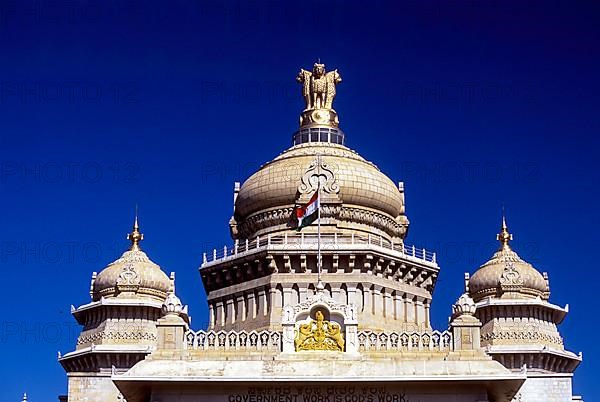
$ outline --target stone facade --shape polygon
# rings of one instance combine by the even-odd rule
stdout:
[[[111,378],[111,371],[103,373],[70,374],[68,378],[68,388],[67,401],[119,401],[121,394],[115,385]]]
[[[200,275],[208,296],[209,320],[208,329],[191,330],[187,310],[175,294],[174,273],[169,278],[138,246],[143,237],[136,221],[131,235],[132,248],[92,278],[91,301],[71,311],[83,328],[74,351],[58,358],[68,374],[68,402],[181,402],[201,400],[231,402],[425,402],[444,401],[479,402],[552,402],[582,400],[572,396],[571,378],[582,357],[567,350],[559,326],[568,310],[550,303],[549,278],[521,259],[508,243],[513,239],[504,220],[498,239],[502,243],[491,259],[465,278],[465,291],[453,305],[448,329],[435,330],[430,323],[430,307],[440,269],[435,253],[406,244],[409,224],[402,181],[397,185],[378,168],[345,145],[337,114],[331,107],[334,86],[342,80],[337,71],[326,73],[324,65],[316,64],[313,72],[302,70],[300,75],[307,107],[301,114],[302,127],[293,136],[294,145],[264,165],[245,182],[234,186],[234,214],[228,222],[234,244],[203,254]],[[318,200],[318,222],[298,230],[299,216],[306,212],[308,200]]]
[[[516,402],[522,401],[533,402],[569,402],[582,399],[575,399],[572,394],[572,376],[563,374],[547,375],[538,375],[530,374],[517,395],[515,399]]]

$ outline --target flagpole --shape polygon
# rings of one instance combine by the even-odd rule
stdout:
[[[324,286],[321,281],[321,247],[320,243],[321,231],[321,223],[320,219],[321,213],[321,208],[320,185],[320,175],[321,155],[317,153],[317,173],[318,183],[317,192],[318,206],[317,210],[318,228],[318,236],[317,240],[318,250],[317,263],[318,275],[317,290],[323,290]]]

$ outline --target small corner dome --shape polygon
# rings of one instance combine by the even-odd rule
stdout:
[[[508,244],[512,237],[503,221],[502,231],[498,236],[502,246],[495,253],[490,260],[485,263],[469,278],[468,287],[470,296],[477,302],[487,297],[504,298],[540,298],[547,301],[549,297],[549,288],[547,280],[540,272],[529,263],[523,260]]]
[[[139,242],[143,239],[143,235],[139,232],[136,219],[133,232],[128,237],[132,242],[131,248],[122,254],[120,258],[111,263],[98,274],[93,282],[92,289],[92,297],[95,302],[103,297],[141,297],[153,299],[162,303],[172,289],[172,281],[161,269],[159,265],[150,260],[146,254],[139,247]]]

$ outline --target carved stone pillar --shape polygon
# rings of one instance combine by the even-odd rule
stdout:
[[[371,289],[367,283],[367,287],[363,287],[363,301],[364,299],[363,314],[373,315],[373,295]]]
[[[394,316],[395,320],[404,322],[405,320],[405,313],[404,315],[405,310],[401,295],[397,292],[395,292],[393,297],[394,309]]]
[[[253,291],[250,291],[247,295],[247,299],[248,311],[247,316],[249,321],[255,318],[256,318],[257,310],[255,295]]]
[[[236,321],[238,322],[242,322],[246,320],[246,308],[245,299],[243,295],[244,294],[241,294],[237,296],[236,301]]]
[[[453,335],[453,345],[455,351],[466,350],[475,350],[480,349],[480,335],[482,323],[475,316],[476,306],[472,299],[464,293],[453,306],[453,313],[450,325]]]
[[[185,338],[185,334],[188,329],[189,318],[187,314],[187,306],[184,307],[178,297],[171,292],[163,303],[162,307],[163,317],[157,320],[157,354],[164,353],[172,357],[178,355],[181,359],[187,348],[187,344]]]
[[[347,303],[350,304],[354,304],[355,306],[359,306],[359,304],[357,298],[358,297],[357,290],[357,284],[355,283],[346,283],[347,291]]]
[[[404,296],[404,300],[406,317],[406,322],[409,323],[415,323],[415,312],[413,300],[411,299],[410,295],[405,294]]]
[[[282,353],[295,353],[295,346],[294,342],[295,334],[295,323],[296,319],[293,307],[291,306],[286,306],[283,308],[282,323],[283,336],[282,339]]]
[[[345,301],[341,300],[341,294],[342,294],[339,284],[331,284],[331,297],[336,301],[339,303],[345,303]]]
[[[425,328],[429,329],[431,328],[430,317],[430,302],[431,301],[427,300],[424,302],[425,314]]]
[[[283,287],[283,299],[281,305],[282,306],[288,305],[292,305],[296,304],[296,300],[292,300],[293,293],[293,290],[291,286],[291,284],[284,284]]]
[[[258,291],[258,305],[257,316],[262,317],[267,315],[268,311],[267,298],[265,289],[261,289],[259,290]]]
[[[300,284],[299,287],[299,299],[300,303],[301,303],[307,300],[308,295],[308,291],[307,284]]]
[[[236,321],[235,308],[234,303],[234,299],[233,297],[226,299],[226,312],[227,320],[226,324],[234,324]]]
[[[222,329],[225,324],[225,313],[224,309],[223,302],[224,301],[220,300],[216,302],[216,323],[218,327],[217,329]]]
[[[157,321],[157,349],[162,351],[171,350],[183,350],[185,347],[185,332],[187,331],[188,327],[185,321],[180,317],[176,315],[169,315],[171,314],[165,316]]]
[[[392,297],[388,289],[384,289],[383,296],[383,304],[385,313],[385,317],[388,319],[394,319],[394,308],[393,304]]]
[[[416,298],[415,303],[415,319],[416,323],[419,327],[423,327],[425,322],[425,310],[423,302],[424,301],[420,298]]]
[[[209,328],[210,330],[214,329],[215,323],[215,310],[214,305],[213,303],[209,303]]]

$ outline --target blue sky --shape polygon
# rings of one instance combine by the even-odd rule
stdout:
[[[376,164],[395,181],[405,181],[407,212],[411,225],[407,243],[437,250],[442,271],[434,295],[432,318],[435,328],[445,329],[451,305],[463,290],[463,272],[472,272],[494,252],[503,204],[518,253],[550,276],[552,303],[571,306],[569,315],[560,328],[568,349],[585,355],[574,379],[575,391],[593,400],[600,359],[596,338],[597,320],[596,254],[598,242],[600,61],[600,8],[593,2],[520,1],[392,2],[268,2],[38,1],[0,1],[0,260],[5,302],[0,331],[2,401],[15,401],[26,390],[33,402],[51,400],[66,392],[66,376],[56,360],[57,353],[73,350],[79,329],[69,313],[70,305],[87,303],[91,271],[99,271],[123,252],[137,202],[146,252],[167,271],[176,271],[179,297],[189,305],[196,330],[206,325],[206,302],[198,270],[203,251],[230,243],[227,223],[232,210],[232,187],[289,146],[303,104],[295,76],[300,67],[309,68],[317,58],[343,74],[335,104],[348,145]]]

